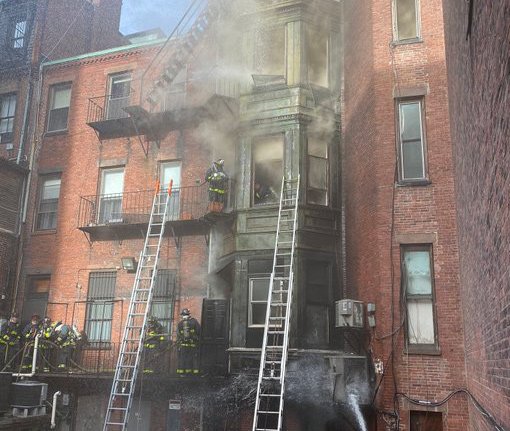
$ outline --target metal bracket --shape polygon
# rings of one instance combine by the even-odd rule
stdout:
[[[210,233],[208,232],[204,234],[204,236],[205,242],[207,247],[209,247],[210,241]]]
[[[172,225],[170,225],[170,230],[171,228],[173,238],[176,246],[177,253],[180,254],[181,244],[182,242],[181,237],[176,235],[174,226]]]
[[[88,243],[90,248],[92,248],[93,244],[93,242],[91,240],[90,234],[87,234],[87,232],[83,231],[82,232],[84,235]]]

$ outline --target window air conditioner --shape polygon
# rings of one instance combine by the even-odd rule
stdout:
[[[343,299],[335,302],[335,327],[341,327],[364,328],[364,313],[363,302],[349,299]]]

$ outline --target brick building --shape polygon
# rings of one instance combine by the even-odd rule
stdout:
[[[505,0],[487,3],[470,1],[465,3],[444,2],[447,59],[449,75],[449,95],[453,145],[454,149],[460,254],[460,274],[464,319],[467,383],[469,389],[500,426],[510,429],[510,370],[508,359],[510,354],[508,317],[510,308],[508,262],[510,232],[508,227],[509,195],[510,184],[508,180],[510,123],[508,106],[510,89],[508,47],[510,43],[510,6]],[[482,418],[473,405],[469,410],[472,429],[494,429],[493,425]]]
[[[441,405],[427,407],[426,402],[440,402],[454,390],[465,388],[464,343],[459,278],[458,247],[452,147],[448,106],[447,66],[445,56],[444,27],[441,1],[374,1],[368,2],[344,2],[344,49],[345,69],[344,118],[344,186],[346,229],[346,273],[348,294],[375,305],[375,326],[369,336],[373,359],[383,365],[375,398],[380,429],[393,429],[399,422],[401,429],[460,430],[466,427],[468,402],[464,393],[459,393]]]

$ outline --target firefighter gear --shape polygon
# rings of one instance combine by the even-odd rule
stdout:
[[[77,330],[70,326],[65,324],[60,324],[55,327],[54,334],[54,341],[57,346],[57,356],[56,354],[57,371],[67,371],[78,340]]]
[[[144,373],[149,374],[154,373],[157,363],[156,358],[157,360],[158,355],[164,348],[165,336],[163,326],[154,318],[150,318],[144,342]]]
[[[201,328],[197,320],[192,318],[188,309],[184,309],[181,313],[182,319],[178,324],[177,333],[178,359],[178,366],[176,372],[181,375],[197,375],[199,372],[199,345]]]
[[[222,206],[225,202],[225,195],[227,190],[228,182],[228,177],[223,168],[224,162],[222,158],[214,163],[207,171],[205,176],[205,180],[209,185],[209,200],[212,204],[218,202],[222,210]]]
[[[22,360],[22,364],[21,368],[23,372],[30,371],[32,366],[33,350],[34,350],[33,345],[36,336],[40,333],[41,329],[41,324],[39,315],[33,315],[30,322],[24,328],[22,332],[22,340],[25,344],[24,349],[24,354]]]
[[[58,335],[56,328],[61,326],[62,322],[58,321],[53,323],[50,318],[46,317],[43,321],[43,324],[41,330],[41,341],[39,345],[40,353],[38,357],[38,367],[42,369],[44,373],[45,372],[50,372],[53,366],[54,362],[53,358],[54,352],[54,344]]]
[[[16,369],[15,357],[16,357],[19,351],[22,333],[20,325],[16,316],[12,316],[8,323],[3,327],[0,333],[0,371],[7,370],[12,370]]]
[[[256,182],[254,185],[254,203],[257,204],[269,203],[273,203],[277,201],[277,196],[274,190],[270,187]]]

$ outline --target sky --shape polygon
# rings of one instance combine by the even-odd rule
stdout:
[[[180,19],[189,5],[191,0],[123,0],[123,4],[120,29],[123,34],[128,34],[159,27],[168,35]]]

